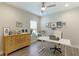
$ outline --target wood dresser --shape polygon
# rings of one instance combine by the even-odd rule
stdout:
[[[4,54],[7,55],[10,53],[15,51],[26,46],[29,46],[31,43],[31,35],[29,34],[18,34],[16,35],[5,36],[3,37],[4,39]]]

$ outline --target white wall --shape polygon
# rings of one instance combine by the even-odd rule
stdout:
[[[63,37],[71,40],[72,45],[74,45],[79,46],[79,7],[75,8],[74,8],[70,10],[59,12],[48,16],[44,17],[41,18],[41,29],[46,29],[48,33],[49,35],[51,32],[54,33],[50,30],[47,29],[49,28],[46,28],[46,23],[50,22],[51,20],[51,22],[59,20],[65,21],[66,23],[66,25],[63,29]]]
[[[41,25],[39,25],[40,19],[39,21],[40,17],[32,14],[26,11],[22,10],[19,9],[12,6],[8,5],[4,3],[0,3],[0,50],[2,50],[3,45],[3,41],[2,36],[3,38],[3,27],[7,27],[6,26],[10,28],[10,30],[21,30],[23,28],[29,29],[27,30],[30,31],[30,20],[34,20],[37,21],[38,25],[39,26]],[[23,27],[21,28],[17,28],[16,25],[16,21],[19,21],[23,23]],[[37,28],[40,29],[39,27]]]

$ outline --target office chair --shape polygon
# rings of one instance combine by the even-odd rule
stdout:
[[[53,49],[54,50],[53,53],[55,54],[56,51],[60,52],[61,53],[62,53],[61,48],[57,48],[57,45],[55,45],[54,48],[50,48],[51,51]],[[59,45],[60,45],[60,44],[59,43]]]
[[[54,32],[54,35],[50,35],[49,38],[52,40],[57,40],[57,41],[61,39],[62,35],[62,32],[61,31],[58,31]],[[53,51],[54,55],[57,50],[60,54],[61,52],[62,54],[61,47],[57,47],[57,45],[60,46],[60,44],[55,45],[57,44],[55,44],[53,48],[50,48],[50,50],[55,50]]]

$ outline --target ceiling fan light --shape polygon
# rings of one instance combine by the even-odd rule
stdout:
[[[42,7],[41,10],[45,11],[46,8],[44,7]]]

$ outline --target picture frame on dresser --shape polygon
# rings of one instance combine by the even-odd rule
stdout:
[[[3,30],[3,35],[5,36],[9,35],[9,33],[10,29],[8,27],[4,27]]]

